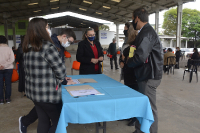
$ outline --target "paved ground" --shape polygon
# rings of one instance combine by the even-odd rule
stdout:
[[[200,133],[200,98],[199,100],[200,94],[200,87],[199,89],[200,82],[196,83],[196,79],[194,75],[192,83],[189,83],[189,74],[187,73],[184,81],[182,81],[183,68],[179,69],[175,69],[175,75],[169,74],[163,74],[162,84],[157,88],[157,104],[159,119],[159,126],[158,133]],[[0,106],[0,133],[19,133],[18,126],[18,120],[19,116],[25,115],[30,111],[33,106],[33,104],[30,100],[25,97],[21,98],[21,94],[17,91],[17,87],[18,83],[12,83],[12,102],[9,104],[5,104]],[[107,133],[131,133],[134,131],[134,127],[130,127],[126,126],[127,121],[116,121],[112,122],[107,122]],[[67,126],[68,133],[95,133],[95,124],[69,124],[68,128]],[[109,60],[105,57],[104,64],[103,73],[112,78],[119,81],[120,70],[111,70],[109,64]],[[36,133],[37,121],[28,127],[28,133]],[[71,72],[71,67],[72,63],[70,63],[69,59],[66,59],[67,72],[70,76]],[[180,66],[184,67],[187,61],[181,61]],[[75,53],[71,51],[72,55],[72,61],[76,60],[75,59]],[[78,72],[74,70],[74,74],[78,74]]]

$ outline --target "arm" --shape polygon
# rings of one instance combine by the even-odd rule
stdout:
[[[93,58],[85,57],[84,54],[85,54],[84,51],[84,46],[83,48],[84,44],[79,44],[78,47],[76,57],[77,61],[83,63],[89,63],[87,64],[91,63],[91,59]]]
[[[149,55],[152,50],[153,45],[151,43],[147,37],[144,37],[141,43],[137,49],[135,50],[134,55],[133,57],[128,59],[127,65],[130,67],[137,67],[141,65],[145,62]]]
[[[45,58],[46,60],[50,65],[57,79],[61,80],[65,80],[66,74],[66,69],[64,64],[63,64],[58,52],[56,48],[57,47],[51,46],[50,47],[47,51],[45,51],[44,59]]]
[[[5,63],[3,66],[5,68],[6,68],[11,65],[14,61],[15,59],[13,51],[10,49],[8,55],[9,53],[9,58]]]

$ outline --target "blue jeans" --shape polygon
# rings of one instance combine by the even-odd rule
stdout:
[[[0,70],[0,99],[3,100],[4,98],[4,89],[3,91],[4,85],[4,78],[5,80],[5,87],[6,85],[5,92],[5,99],[7,99],[11,97],[11,81],[12,77],[13,69],[6,69],[4,70]]]

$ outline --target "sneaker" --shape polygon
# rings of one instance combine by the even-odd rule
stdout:
[[[7,100],[6,98],[6,102],[9,103],[12,101],[8,98]]]
[[[19,132],[22,133],[27,133],[27,127],[23,125],[22,121],[20,120],[22,120],[22,116],[20,117],[19,118]]]
[[[4,104],[4,101],[2,100],[0,100],[0,104]]]

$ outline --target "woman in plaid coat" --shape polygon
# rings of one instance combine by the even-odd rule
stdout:
[[[61,101],[61,84],[65,84],[69,85],[75,83],[67,78],[66,77],[66,69],[64,64],[63,64],[58,52],[52,41],[48,32],[48,25],[46,20],[42,18],[35,18],[30,21],[24,41],[23,45],[24,57],[25,79],[25,89],[27,97],[33,101],[35,105],[39,120],[37,131],[37,133],[55,133],[55,132],[59,118],[59,110],[56,108]],[[53,122],[50,124],[49,122]]]

